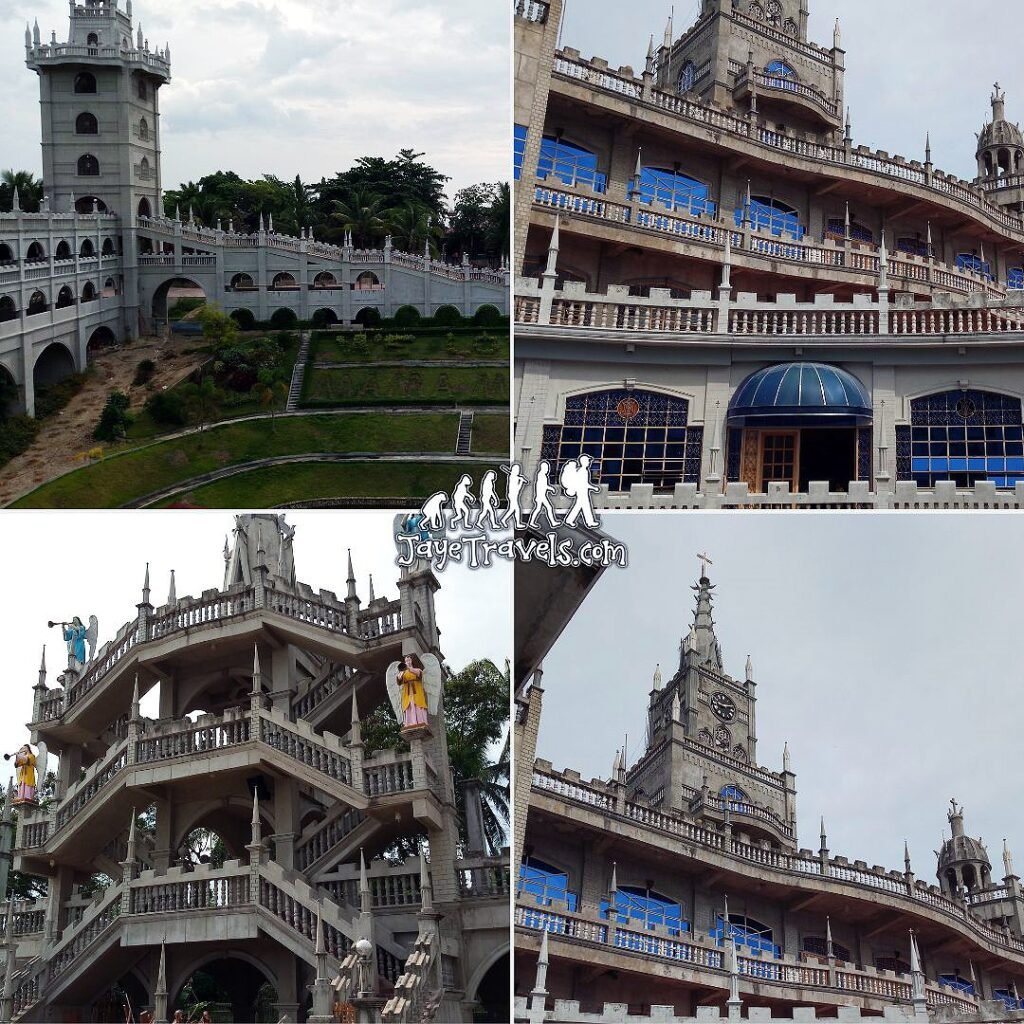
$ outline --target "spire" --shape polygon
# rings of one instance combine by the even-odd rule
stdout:
[[[819,853],[823,856],[827,855],[828,851],[828,847],[827,836],[823,817],[822,815],[820,822],[820,848]]]
[[[930,141],[930,132],[926,132],[925,164],[932,164],[932,155]]]
[[[253,794],[253,808],[251,822],[251,830],[250,845],[254,847],[261,845],[261,827],[259,809],[259,801],[258,788],[254,787]]]
[[[150,566],[147,561],[144,577],[142,604],[146,605],[150,605]]]
[[[707,565],[711,561],[705,556],[700,556],[702,564],[701,577],[697,585],[691,588],[696,594],[697,599],[690,641],[691,649],[697,652],[700,663],[711,662],[713,666],[720,670],[722,666],[716,637],[714,631],[712,592],[714,588],[707,576]]]
[[[833,941],[830,923],[830,917],[826,915],[826,943],[827,957],[831,959],[834,955]]]
[[[674,6],[671,10],[666,26],[664,35],[663,46],[664,48],[671,49],[674,39],[674,29],[673,25],[674,17]]]
[[[258,648],[258,644],[254,644],[253,681],[251,695],[256,696],[262,693],[262,675]]]
[[[888,291],[888,252],[886,242],[886,233],[884,227],[881,232],[880,248],[879,253],[879,280],[878,291]]]
[[[840,23],[838,16],[835,21],[833,44],[833,48],[838,50],[842,48],[842,44]]]
[[[851,236],[851,220],[849,203],[847,200],[845,204],[844,223],[844,237],[848,240]]]
[[[45,654],[46,654],[46,649],[44,644],[42,649],[40,665],[38,675],[38,685],[45,688],[47,674]]]
[[[904,853],[905,873],[910,874],[912,870],[911,865],[911,858],[910,858],[908,842],[905,839]]]
[[[170,579],[167,603],[169,605],[174,605],[177,601],[176,590],[175,571],[173,568],[170,572]]]
[[[25,43],[26,49],[31,49],[32,44],[31,35],[31,30],[28,22],[26,22],[25,37]]]
[[[537,964],[534,986],[530,994],[529,1005],[531,1011],[535,1011],[543,1017],[543,1008],[547,998],[546,979],[549,962],[548,941],[548,932],[546,928],[542,933],[540,948]]]
[[[925,978],[922,967],[919,949],[914,931],[910,929],[910,946],[912,985],[912,999],[914,1007],[915,1016],[927,1020],[927,1006],[925,988]]]
[[[610,888],[610,893],[612,896],[612,902],[614,902],[614,894],[618,892],[617,875],[617,862],[613,861]]]
[[[647,74],[654,74],[656,67],[656,55],[653,40],[653,34],[651,34],[647,53],[645,70]],[[26,32],[26,44],[28,44],[27,31]]]
[[[791,772],[791,758],[788,746],[788,741],[784,742],[783,759],[783,771],[787,773]]]
[[[165,945],[162,941],[161,946],[156,988],[154,992],[154,1019],[159,1022],[166,1022],[168,1018],[167,1008],[168,998],[166,971],[166,954]]]
[[[375,596],[372,572],[369,577],[369,604],[373,604],[376,599]]]
[[[21,204],[19,191],[16,184],[13,191],[12,206],[12,212],[21,212]]]
[[[660,663],[657,663],[653,678],[653,689],[659,692],[662,688],[662,674],[660,668]]]
[[[224,559],[226,566],[230,559],[230,550],[228,541],[228,537],[226,534],[224,543],[223,554]]]
[[[748,654],[745,667],[745,677],[747,682],[753,682],[753,665],[751,656]]]
[[[673,693],[671,714],[672,716],[672,722],[679,722],[681,718],[681,708],[678,690],[678,687]]]
[[[1005,120],[1005,91],[1001,90],[998,82],[995,82],[994,89],[991,99],[993,114],[993,123]]]
[[[621,768],[621,752],[618,748],[613,759],[612,772],[612,781],[617,781]]]
[[[35,19],[33,29],[33,44],[37,49],[41,43],[41,34],[38,19]]]
[[[927,253],[929,259],[933,257],[933,247],[931,221],[927,221],[926,243]]]
[[[555,221],[549,245],[547,263],[544,275],[554,278],[557,272],[556,269],[560,243],[560,216],[556,214]]]
[[[141,717],[140,708],[139,688],[138,679],[138,673],[135,674],[131,710],[131,721],[139,721]]]

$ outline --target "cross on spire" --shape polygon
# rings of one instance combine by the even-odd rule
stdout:
[[[705,554],[698,554],[697,556],[701,564],[701,578],[707,578],[707,566],[714,564],[710,557]]]

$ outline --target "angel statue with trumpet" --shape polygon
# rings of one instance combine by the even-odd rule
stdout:
[[[443,674],[439,660],[432,654],[417,655],[413,653],[404,655],[402,663],[394,662],[389,666],[386,677],[387,691],[397,718],[404,732],[425,729],[428,723],[428,713],[436,715],[443,684]]]
[[[86,627],[78,616],[74,616],[71,622],[57,622],[51,621],[47,624],[52,628],[59,625],[62,629],[63,637],[67,644],[68,654],[68,668],[77,672],[93,657],[98,637],[98,618],[93,614],[88,621],[90,626]],[[86,642],[89,646],[88,660],[86,656]]]
[[[45,743],[39,742],[38,753],[34,752],[29,744],[23,744],[16,754],[4,754],[4,760],[11,760],[13,756],[16,771],[17,789],[14,805],[37,804],[38,780],[45,779],[48,755]]]

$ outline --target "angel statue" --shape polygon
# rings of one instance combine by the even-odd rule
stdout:
[[[40,742],[38,754],[33,752],[30,744],[24,744],[13,757],[16,770],[17,792],[14,805],[37,804],[38,779],[45,779],[48,755],[45,743]],[[7,754],[4,759],[9,761],[13,755]]]
[[[405,654],[402,663],[394,662],[388,667],[386,679],[387,688],[396,716],[404,731],[426,728],[428,721],[428,713],[436,715],[443,684],[443,673],[438,659],[433,654]]]
[[[93,614],[88,621],[90,626],[86,627],[78,616],[74,616],[72,621],[60,623],[63,633],[63,639],[67,642],[68,656],[68,669],[79,670],[94,656],[98,635],[98,618]],[[89,647],[88,660],[86,656],[86,642]],[[57,624],[50,622],[51,626]]]

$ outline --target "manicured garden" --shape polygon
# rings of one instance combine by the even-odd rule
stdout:
[[[471,441],[471,452],[476,453],[508,453],[510,442],[509,418],[505,416],[476,414],[474,420]]]
[[[412,331],[395,330],[347,333],[337,332],[315,332],[311,337],[310,356],[313,363],[390,362],[402,360],[446,360],[507,361],[509,356],[509,340],[507,330],[482,330],[478,328],[457,328],[449,330]]]
[[[509,373],[505,368],[417,367],[376,367],[334,369],[309,368],[306,375],[302,401],[303,408],[329,408],[372,405],[507,405],[509,401]]]
[[[379,416],[370,414],[283,417],[217,425],[182,438],[171,439],[110,456],[47,483],[13,504],[17,508],[116,508],[148,494],[225,467],[280,455],[337,452],[454,452],[459,416],[440,413],[424,415]]]

